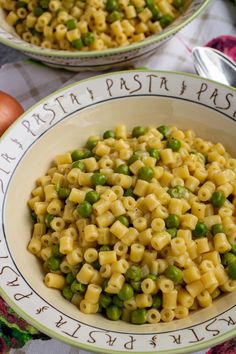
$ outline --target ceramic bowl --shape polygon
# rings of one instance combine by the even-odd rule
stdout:
[[[184,13],[174,22],[159,34],[153,35],[142,41],[128,46],[111,49],[107,49],[102,51],[79,52],[73,52],[44,49],[26,42],[19,38],[14,31],[5,21],[3,12],[0,8],[0,42],[8,46],[12,47],[21,51],[25,54],[33,58],[43,62],[47,65],[53,67],[62,68],[73,71],[91,71],[130,67],[136,60],[149,56],[155,52],[156,48],[190,22],[204,10],[210,1],[211,0],[191,0],[190,5]]]
[[[53,94],[36,104],[17,120],[3,136],[0,143],[0,293],[11,306],[25,319],[44,333],[72,345],[91,351],[103,353],[155,353],[162,354],[194,352],[226,340],[236,335],[236,315],[235,292],[226,294],[214,301],[212,306],[192,313],[187,318],[154,325],[148,324],[138,326],[119,321],[110,321],[99,315],[87,315],[82,313],[73,305],[64,299],[57,290],[49,289],[44,285],[42,268],[35,256],[27,251],[27,245],[31,237],[32,225],[27,204],[36,179],[45,174],[54,156],[84,144],[88,136],[100,134],[108,129],[112,129],[122,122],[129,128],[139,125],[157,126],[161,124],[175,125],[183,129],[192,128],[199,137],[215,142],[221,142],[232,155],[236,157],[236,90],[202,78],[180,73],[149,71],[125,71],[96,77],[73,84]]]

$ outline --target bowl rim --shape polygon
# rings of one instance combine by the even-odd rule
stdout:
[[[0,43],[11,47],[18,50],[22,51],[27,54],[49,57],[55,57],[68,59],[89,58],[97,58],[106,57],[111,55],[115,55],[124,54],[130,51],[138,50],[139,49],[153,44],[158,41],[159,42],[166,40],[184,27],[195,19],[199,15],[203,12],[205,8],[209,5],[212,0],[202,0],[202,3],[194,13],[190,16],[177,25],[171,27],[171,25],[159,33],[150,36],[141,41],[122,47],[110,48],[100,51],[82,51],[72,52],[63,50],[47,49],[35,45],[31,45],[30,48],[23,43],[27,43],[20,38],[23,44],[24,49],[21,44],[15,43],[13,38],[12,40],[3,37],[0,30]],[[8,32],[4,30],[5,33],[9,33]],[[191,2],[188,7],[191,6]]]
[[[109,353],[120,354],[121,350],[116,350],[98,347],[92,347],[90,345],[79,342],[79,346],[75,342],[69,338],[65,337],[62,338],[61,334],[47,327],[34,317],[25,312],[18,304],[11,299],[0,285],[0,294],[5,301],[21,316],[28,322],[36,328],[51,337],[59,340],[63,340],[63,342],[74,347],[99,353]],[[155,354],[177,354],[188,353],[204,349],[207,347],[214,346],[230,339],[234,337],[236,329],[234,328],[214,338],[189,346],[185,347],[168,350],[158,350],[149,352]],[[38,101],[23,113],[6,131],[1,137],[0,141],[8,135],[12,129],[24,116],[29,114],[32,110],[56,94],[62,92],[79,84],[108,76],[110,74],[105,73],[74,82],[54,92]],[[164,74],[164,73],[190,77],[195,80],[203,80],[217,85],[221,87],[227,88],[231,91],[236,92],[236,88],[222,84],[213,80],[202,78],[195,74],[186,73],[175,71],[160,70],[140,69],[133,69],[135,70],[123,71],[118,71],[111,73],[112,76],[124,73],[154,72]],[[143,354],[144,352],[132,350],[132,353],[137,354]],[[126,351],[127,353],[131,353],[130,351]]]

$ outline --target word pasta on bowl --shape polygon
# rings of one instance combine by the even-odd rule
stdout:
[[[18,119],[1,139],[0,198],[1,207],[0,256],[0,291],[5,300],[26,320],[43,332],[73,346],[96,352],[133,353],[188,353],[209,347],[235,336],[236,242],[236,151],[235,146],[236,90],[212,81],[181,73],[136,70],[99,76],[66,87],[39,102]]]
[[[0,0],[0,42],[19,50],[33,58],[41,61],[50,66],[76,71],[89,70],[102,70],[112,68],[128,67],[138,59],[151,55],[158,46],[177,32],[201,13],[206,7],[210,0],[132,0],[89,0],[83,1],[69,0],[30,0],[16,1]]]

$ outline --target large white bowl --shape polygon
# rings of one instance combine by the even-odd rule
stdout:
[[[13,308],[25,319],[40,330],[71,345],[97,352],[106,353],[186,353],[200,350],[226,340],[236,335],[236,321],[235,292],[227,294],[216,300],[211,307],[194,312],[187,318],[167,323],[143,325],[139,326],[120,322],[112,322],[99,315],[85,315],[62,297],[60,293],[45,286],[41,267],[35,256],[27,252],[27,245],[31,236],[31,223],[27,206],[27,202],[37,177],[44,174],[54,156],[73,149],[85,143],[87,137],[113,128],[120,123],[125,123],[129,128],[139,125],[157,126],[162,123],[176,125],[180,128],[191,128],[202,138],[222,143],[230,153],[236,156],[236,90],[205,79],[180,73],[150,71],[132,71],[115,73],[97,77],[74,84],[53,94],[36,104],[22,116],[15,123],[3,136],[0,145],[0,293]]]
[[[149,56],[154,53],[157,47],[176,33],[195,18],[206,8],[210,1],[211,0],[191,0],[190,5],[182,15],[168,27],[158,34],[148,37],[143,41],[126,46],[112,49],[108,49],[101,51],[97,51],[81,52],[83,51],[71,52],[67,51],[46,49],[33,45],[22,40],[6,22],[4,18],[4,14],[2,9],[0,9],[0,42],[8,46],[12,47],[21,51],[25,54],[46,64],[53,67],[62,68],[73,71],[85,71],[89,70],[93,71],[100,70],[106,70],[110,68],[127,68],[137,60]]]

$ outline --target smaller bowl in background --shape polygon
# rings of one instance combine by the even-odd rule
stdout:
[[[34,45],[22,40],[16,33],[13,28],[6,23],[4,15],[4,11],[0,8],[0,42],[6,45],[14,48],[33,58],[42,62],[51,67],[62,68],[73,71],[91,71],[112,69],[119,68],[126,68],[133,64],[136,60],[152,55],[159,46],[174,35],[195,18],[206,8],[210,1],[211,0],[191,0],[189,5],[184,13],[179,16],[174,22],[159,33],[152,35],[141,41],[136,43],[121,47],[107,49],[100,51],[82,51],[72,52],[61,50],[47,49]]]

